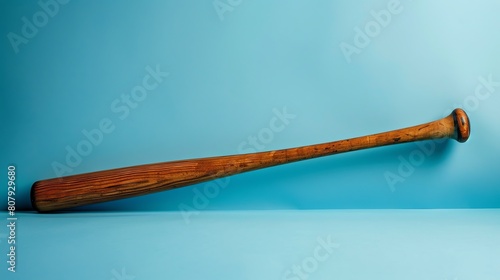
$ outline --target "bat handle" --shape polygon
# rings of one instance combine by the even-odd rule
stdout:
[[[452,113],[454,123],[455,131],[454,137],[457,141],[462,143],[467,141],[470,135],[470,124],[469,119],[467,115],[464,110],[460,109],[455,109]]]

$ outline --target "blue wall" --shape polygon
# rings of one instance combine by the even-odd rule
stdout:
[[[7,173],[7,165],[14,164],[17,169],[17,206],[29,210],[29,190],[33,181],[59,176],[154,162],[284,148],[330,141],[408,126],[440,118],[458,106],[468,111],[472,126],[472,136],[465,145],[454,142],[400,145],[318,159],[235,176],[219,181],[152,195],[93,206],[86,209],[139,210],[327,209],[336,208],[459,208],[500,206],[499,157],[500,55],[498,1],[367,1],[363,3],[348,1],[219,1],[129,1],[118,3],[111,1],[72,1],[43,5],[32,2],[1,1],[1,26],[0,134],[1,172]],[[0,206],[6,206],[6,190],[0,193]],[[93,135],[93,143],[84,134]]]

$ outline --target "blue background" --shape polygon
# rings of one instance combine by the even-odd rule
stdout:
[[[371,259],[384,262],[379,249],[388,252],[385,256],[405,267],[416,261],[427,274],[412,274],[371,263],[367,274],[376,280],[378,271],[388,279],[472,279],[489,279],[500,272],[497,267],[480,277],[472,272],[487,270],[459,265],[468,261],[451,250],[474,237],[485,261],[500,250],[493,248],[499,228],[497,210],[417,212],[370,210],[352,213],[333,209],[417,209],[496,208],[500,206],[498,109],[500,104],[500,85],[487,90],[480,79],[500,81],[499,1],[401,1],[385,27],[381,27],[358,52],[346,57],[341,48],[342,42],[356,47],[357,30],[375,23],[375,15],[397,2],[387,1],[240,1],[74,1],[57,5],[58,9],[24,44],[12,45],[8,34],[23,35],[23,16],[32,23],[44,8],[36,2],[1,1],[0,42],[0,134],[1,168],[16,165],[16,200],[18,211],[30,211],[29,190],[34,181],[58,176],[53,167],[54,163],[66,164],[67,148],[74,149],[86,139],[82,131],[97,129],[104,118],[111,120],[113,128],[67,175],[147,163],[240,153],[249,148],[248,137],[259,138],[258,150],[271,150],[331,141],[404,127],[438,119],[460,106],[467,111],[473,127],[469,142],[426,143],[435,147],[428,155],[416,144],[406,144],[322,158],[234,176],[215,186],[213,182],[146,196],[90,206],[78,210],[105,211],[55,215],[19,214],[19,279],[30,279],[30,273],[61,273],[60,279],[119,279],[110,272],[123,266],[140,280],[171,271],[174,279],[205,275],[209,278],[280,278],[286,269],[311,253],[318,236],[339,236],[341,247],[358,256],[371,251]],[[425,244],[447,253],[426,256],[450,264],[446,269],[431,269],[432,261],[399,259],[417,250],[419,244],[399,249],[412,240],[390,237],[396,231],[406,235],[421,218],[431,232],[414,233],[413,237],[431,236],[435,230],[465,233],[446,244],[446,235],[436,237]],[[114,102],[123,106],[122,95],[130,95],[134,87],[142,85],[148,66],[169,74],[124,116],[113,109]],[[377,234],[386,247],[360,246],[362,237],[347,233],[378,229],[371,215],[388,217],[387,228]],[[364,279],[360,271],[343,274],[330,265],[319,267],[315,276]],[[176,252],[162,254],[179,262],[167,268],[155,253],[168,245],[173,242]],[[293,116],[274,132],[270,124],[284,110]],[[464,212],[473,217],[447,227],[438,217],[460,217]],[[417,154],[424,155],[408,172],[400,172],[401,164]],[[353,257],[335,256],[352,268],[364,264]],[[90,266],[93,258],[102,265],[94,275],[82,265]],[[331,215],[338,226],[326,225],[318,217]],[[250,264],[269,254],[268,267]],[[265,236],[266,228],[283,224],[291,231],[272,230]],[[193,231],[204,235],[208,243],[196,243]],[[401,181],[391,184],[386,178],[388,173],[400,176]],[[205,194],[210,187],[217,194],[201,200],[196,194]],[[7,191],[0,191],[0,205],[6,209]],[[237,228],[252,228],[261,234],[254,236]],[[78,251],[82,257],[74,259],[63,256]],[[230,258],[235,270],[222,270]],[[253,242],[239,244],[236,234]],[[347,218],[362,222],[351,228]],[[269,253],[286,248],[282,256]],[[297,231],[289,220],[296,216]],[[283,248],[268,245],[283,241]],[[479,239],[480,228],[489,230]],[[495,218],[476,221],[482,215]],[[51,254],[48,243],[58,250]],[[140,211],[161,211],[149,215]],[[7,251],[5,238],[0,247]],[[207,261],[198,271],[196,264]],[[128,244],[136,249],[127,252]],[[163,220],[173,223],[167,228]]]

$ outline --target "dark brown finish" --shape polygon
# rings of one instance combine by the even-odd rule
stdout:
[[[172,189],[253,170],[319,157],[375,147],[401,143],[442,138],[451,138],[463,143],[468,139],[470,131],[469,119],[462,109],[455,109],[449,116],[439,120],[424,124],[392,131],[349,139],[320,144],[280,150],[247,154],[195,159],[143,165],[89,173],[38,181],[33,184],[31,191],[31,199],[33,207],[40,212],[47,212],[152,193]]]

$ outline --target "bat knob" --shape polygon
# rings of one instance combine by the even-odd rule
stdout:
[[[457,108],[452,113],[455,128],[454,137],[457,141],[462,143],[467,141],[470,135],[470,124],[469,119],[465,111],[461,109]]]

